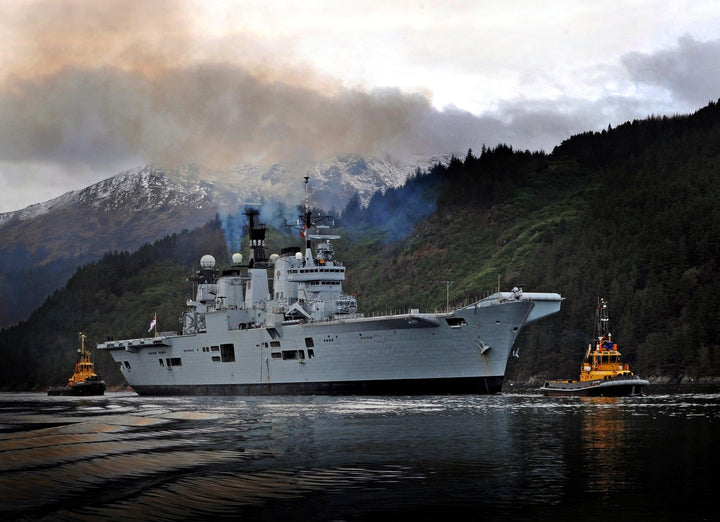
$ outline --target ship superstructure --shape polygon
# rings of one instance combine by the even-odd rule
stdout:
[[[137,393],[161,395],[190,394],[202,395],[275,394],[495,393],[501,389],[507,362],[515,339],[523,325],[559,311],[562,298],[556,293],[499,292],[463,308],[439,313],[421,313],[416,308],[405,314],[366,317],[358,313],[357,298],[342,291],[347,267],[337,260],[331,243],[340,236],[327,233],[330,225],[312,214],[308,200],[308,181],[305,177],[305,210],[298,223],[303,243],[267,257],[265,249],[266,226],[260,222],[257,209],[246,210],[251,253],[245,265],[241,254],[233,254],[231,267],[220,272],[212,255],[202,256],[200,269],[192,280],[196,284],[195,299],[189,300],[182,318],[182,333],[161,333],[155,337],[109,341],[98,345],[98,349],[109,350],[128,382]]]

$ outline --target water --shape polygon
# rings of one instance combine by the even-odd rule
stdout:
[[[148,398],[120,392],[92,398],[50,397],[40,394],[0,394],[0,517],[4,520],[197,520],[220,519],[267,520],[360,520],[408,517],[424,520],[470,519],[475,520],[715,520],[720,453],[714,445],[720,440],[720,387],[651,387],[643,398],[547,398],[530,389],[492,396],[361,397],[208,397]]]

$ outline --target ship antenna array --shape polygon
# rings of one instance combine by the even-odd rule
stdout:
[[[304,177],[305,185],[305,232],[304,230],[306,247],[309,250],[311,243],[309,235],[310,233],[310,229],[312,225],[311,220],[311,213],[309,203],[309,176],[308,174]]]
[[[306,215],[308,211],[309,213],[309,175],[305,174],[307,175],[304,177],[305,187],[305,209]]]
[[[301,236],[306,239],[306,246],[310,248],[310,229],[315,228],[327,228],[334,225],[334,221],[329,219],[332,217],[328,215],[318,216],[313,216],[310,204],[309,181],[309,175],[304,176],[305,188],[305,199],[303,212],[295,224],[290,224],[285,220],[285,227],[296,229],[301,231]],[[330,222],[330,226],[322,225],[320,224],[326,221]]]

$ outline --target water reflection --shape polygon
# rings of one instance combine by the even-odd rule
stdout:
[[[399,514],[427,518],[481,514],[490,519],[532,520],[566,518],[582,512],[585,520],[629,517],[664,520],[685,513],[688,502],[702,514],[710,513],[711,482],[700,478],[714,473],[719,464],[713,442],[720,434],[720,394],[715,391],[670,393],[636,398],[546,398],[532,390],[495,396],[368,397],[270,397],[144,398],[129,394],[109,394],[101,398],[77,400],[55,397],[0,394],[0,514],[5,519],[197,520],[219,518],[319,520],[380,518]]]
[[[616,397],[587,397],[581,399],[583,403],[581,440],[582,438],[582,453],[584,457],[584,466],[588,473],[588,484],[590,493],[601,493],[608,496],[623,486],[627,480],[625,473],[628,467],[623,458],[626,448],[627,441],[625,436],[627,432],[626,416],[621,407],[621,399]]]

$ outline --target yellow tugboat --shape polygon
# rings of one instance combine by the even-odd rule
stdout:
[[[609,329],[608,307],[605,299],[600,299],[596,312],[596,332],[594,344],[589,345],[581,368],[579,380],[554,380],[546,381],[540,389],[547,396],[625,396],[642,394],[643,389],[650,383],[633,374],[628,365],[622,362],[618,346],[612,339]]]
[[[69,378],[66,386],[57,387],[53,387],[48,390],[48,395],[92,396],[104,395],[106,384],[94,371],[94,366],[90,359],[90,354],[85,348],[85,334],[80,333],[81,347],[78,351],[74,374]]]

